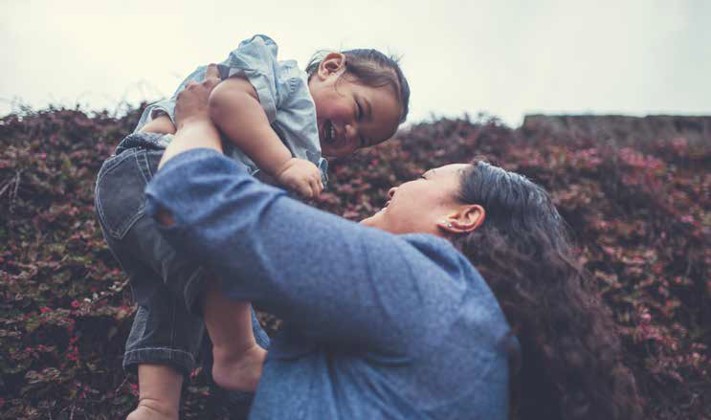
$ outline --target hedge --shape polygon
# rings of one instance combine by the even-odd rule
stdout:
[[[468,161],[478,154],[506,168],[523,173],[548,189],[575,234],[579,258],[594,277],[603,298],[613,311],[624,344],[626,361],[633,371],[646,403],[647,417],[662,419],[711,418],[708,344],[711,331],[710,227],[711,130],[702,124],[691,136],[681,127],[660,134],[589,128],[608,126],[611,120],[588,118],[584,130],[572,123],[552,124],[545,118],[530,119],[521,129],[511,129],[492,117],[443,119],[411,126],[383,145],[349,158],[331,162],[331,186],[320,198],[317,206],[356,221],[384,205],[387,189],[436,165]],[[118,118],[103,112],[88,115],[80,110],[52,109],[7,116],[0,120],[0,357],[0,412],[3,418],[117,418],[126,415],[136,403],[136,378],[121,371],[123,347],[134,311],[126,278],[106,247],[93,212],[93,191],[96,173],[122,136],[130,131],[138,117],[137,110]],[[223,394],[212,388],[205,373],[197,368],[184,391],[183,418],[218,418],[228,416]]]

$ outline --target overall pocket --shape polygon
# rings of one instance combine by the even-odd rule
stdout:
[[[145,203],[144,189],[146,185],[153,175],[162,152],[148,151],[140,149],[132,149],[124,152],[104,162],[97,177],[95,197],[96,212],[105,232],[113,238],[119,240],[123,238],[131,227],[143,215]]]

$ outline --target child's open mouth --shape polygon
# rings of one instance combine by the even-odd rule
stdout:
[[[323,131],[324,141],[331,144],[335,143],[337,134],[335,129],[332,123],[328,120],[324,122],[323,127]]]

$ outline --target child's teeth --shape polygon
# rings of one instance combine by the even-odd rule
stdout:
[[[335,139],[335,130],[333,126],[331,126],[330,135],[332,140]]]

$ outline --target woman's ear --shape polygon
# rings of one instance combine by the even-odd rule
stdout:
[[[344,54],[337,52],[331,52],[326,55],[323,59],[319,65],[318,72],[319,77],[323,79],[327,78],[335,74],[340,75],[345,69],[345,64],[346,58]]]
[[[484,222],[486,215],[484,208],[480,205],[463,205],[454,212],[450,214],[444,219],[437,223],[438,227],[446,232],[454,234],[467,233],[472,232],[479,228]]]

